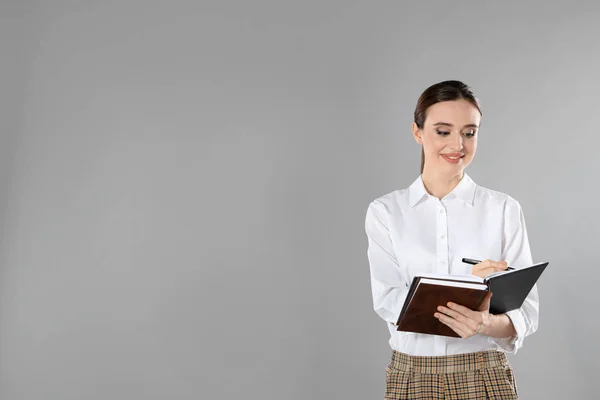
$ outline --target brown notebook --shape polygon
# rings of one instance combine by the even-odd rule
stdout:
[[[434,317],[438,306],[453,302],[464,306],[470,309],[477,310],[481,305],[488,291],[488,284],[481,282],[464,280],[417,276],[413,280],[402,310],[396,324],[398,331],[403,331],[427,334],[451,337],[461,337],[457,333]]]

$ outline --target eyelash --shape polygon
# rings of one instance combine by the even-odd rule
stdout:
[[[450,134],[450,132],[448,132],[436,130],[437,133],[442,136],[446,136]],[[468,132],[464,134],[467,138],[471,138],[475,136],[475,132]]]

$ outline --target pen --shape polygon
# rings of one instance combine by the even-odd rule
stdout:
[[[472,259],[468,258],[464,258],[463,257],[462,262],[469,264],[475,265],[481,262],[480,260]],[[516,268],[511,267],[507,267],[507,270],[513,270]]]

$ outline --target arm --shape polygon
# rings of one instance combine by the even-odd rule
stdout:
[[[521,308],[493,317],[497,327],[504,338],[497,338],[491,337],[488,339],[500,345],[506,352],[515,353],[523,346],[524,338],[532,334],[537,330],[539,321],[539,298],[536,284],[528,295]],[[511,199],[507,204],[505,231],[503,237],[503,246],[502,259],[507,261],[509,266],[519,267],[533,264],[524,215],[520,205],[517,201]]]
[[[380,202],[374,201],[369,206],[366,214],[365,229],[368,241],[367,253],[370,270],[373,304],[375,312],[384,320],[389,323],[395,324],[397,320],[408,291],[408,283],[405,275],[401,270],[395,256],[388,226],[388,218],[389,213],[386,206]]]

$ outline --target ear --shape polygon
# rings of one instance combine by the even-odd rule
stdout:
[[[413,122],[412,125],[412,130],[413,136],[415,140],[417,143],[422,145],[423,144],[422,139],[422,130],[420,130],[416,124],[416,123]]]

